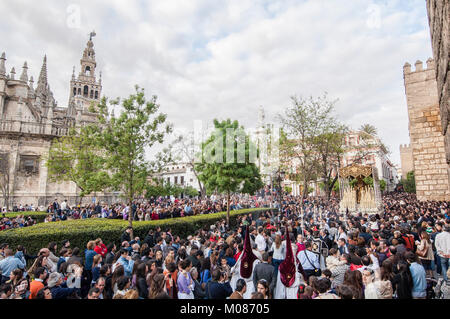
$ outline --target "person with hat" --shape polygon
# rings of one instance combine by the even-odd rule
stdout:
[[[80,294],[82,272],[83,270],[80,266],[76,271],[75,275],[74,288],[67,288],[67,284],[63,280],[63,276],[57,272],[51,273],[48,279],[48,286],[52,294],[52,299],[65,299],[75,293]]]
[[[278,273],[277,278],[274,295],[274,299],[297,299],[297,295],[298,289],[301,284],[305,282],[306,275],[301,264],[295,256],[295,251],[297,250],[297,246],[295,244],[291,244],[290,234],[287,225],[286,228],[286,256],[282,263],[280,264]]]
[[[257,256],[253,252],[250,240],[250,235],[249,228],[250,227],[246,226],[245,239],[244,244],[244,248],[242,253],[239,257],[235,265],[231,269],[230,273],[232,277],[231,278],[230,285],[235,288],[238,279],[245,279],[247,286],[246,292],[244,294],[244,299],[250,299],[252,294],[255,290],[253,282],[253,272],[256,266],[260,261]]]

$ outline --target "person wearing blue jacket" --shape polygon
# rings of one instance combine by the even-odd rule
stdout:
[[[120,251],[121,255],[118,260],[117,262],[123,266],[124,268],[125,276],[127,276],[131,277],[132,272],[134,264],[134,260],[132,260],[131,256],[129,256],[128,250],[122,248]]]
[[[89,241],[87,245],[87,249],[85,251],[85,269],[90,271],[92,268],[93,261],[93,257],[98,254],[94,251],[95,246],[95,242],[93,241]]]
[[[413,285],[412,294],[413,299],[426,299],[426,290],[427,286],[426,277],[426,273],[424,268],[421,264],[417,263],[417,257],[414,253],[409,251],[405,255],[405,257],[410,266],[409,266],[413,281]]]
[[[8,248],[4,250],[5,257],[4,259],[0,261],[0,272],[2,276],[1,279],[1,283],[3,283],[9,280],[10,274],[11,272],[17,268],[19,268],[23,270],[25,269],[25,263],[22,262],[22,260],[13,256],[13,251]]]

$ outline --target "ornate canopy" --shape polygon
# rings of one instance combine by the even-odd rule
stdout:
[[[360,176],[367,177],[372,175],[372,168],[373,167],[354,164],[343,168],[339,169],[339,176],[342,178],[352,177],[356,177]]]

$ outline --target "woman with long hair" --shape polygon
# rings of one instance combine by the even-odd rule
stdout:
[[[157,268],[158,267],[163,267],[163,254],[161,250],[157,250],[155,256],[155,260]]]
[[[136,276],[136,285],[135,285],[139,294],[139,299],[147,299],[149,290],[148,287],[146,279],[148,271],[148,266],[144,263],[140,263],[137,267],[135,274]]]
[[[211,280],[211,265],[210,258],[204,258],[201,263],[200,278],[199,282],[204,290],[207,282]]]
[[[424,230],[420,233],[420,236],[421,240],[417,248],[416,253],[421,263],[425,270],[428,277],[433,277],[432,262],[434,259],[434,255],[432,247],[432,245],[429,234]]]
[[[268,282],[264,279],[260,279],[257,284],[257,291],[258,293],[262,293],[264,297],[264,299],[271,299],[271,295],[269,286]]]
[[[172,262],[167,265],[167,267],[163,272],[166,278],[166,291],[171,298],[176,299],[178,298],[178,292],[177,281],[178,275],[180,271],[177,269],[177,265],[173,262]],[[188,261],[188,259],[184,259],[181,263]]]
[[[11,285],[14,292],[16,291],[16,287],[17,287],[23,283],[23,282],[28,280],[23,277],[24,272],[23,271],[23,270],[17,268],[12,271],[11,272],[9,277],[10,279],[5,283]]]
[[[218,251],[213,251],[210,256],[210,270],[211,272],[217,268],[218,267],[219,267],[218,263],[219,255]]]
[[[49,256],[48,257],[53,263],[57,264],[59,259],[56,255],[57,253],[57,243],[55,242],[50,242],[47,247],[50,252]]]
[[[92,278],[91,285],[94,285],[99,277],[100,277],[100,271],[102,259],[102,256],[98,254],[93,257],[92,272]]]
[[[165,259],[162,267],[164,271],[166,269],[168,264],[172,263],[176,263],[175,262],[174,256],[169,254],[170,255],[167,255]]]
[[[194,283],[190,273],[190,268],[191,270],[192,265],[191,261],[188,259],[184,259],[180,264],[181,271],[180,272],[178,276],[177,282],[178,294],[178,299],[194,299],[193,291],[194,287]]]
[[[273,243],[270,249],[273,253],[272,260],[272,265],[274,266],[275,270],[275,276],[277,276],[278,272],[279,265],[282,263],[285,258],[286,250],[286,242],[282,240],[281,235],[277,234]]]
[[[113,291],[113,295],[115,295],[118,289],[117,287],[117,283],[119,279],[125,275],[125,273],[123,265],[118,265],[113,272],[111,280],[111,286]]]
[[[27,273],[30,274],[34,274],[35,270],[40,267],[44,267],[48,272],[49,273],[53,272],[54,269],[48,264],[48,258],[41,254],[35,259],[35,260],[31,267],[27,270]]]
[[[137,277],[137,269],[140,264],[144,262],[142,261],[138,259],[139,260],[136,260],[133,266],[131,277],[131,288],[135,289],[134,288],[136,287]]]
[[[171,299],[170,298],[167,294],[165,284],[165,275],[161,273],[160,274],[156,274],[152,279],[151,285],[150,286],[148,298],[150,299],[154,299],[161,294],[167,295],[167,298]]]
[[[364,299],[364,293],[361,272],[357,270],[355,271],[347,270],[344,276],[343,286],[344,285],[345,285],[351,288],[353,292],[353,298],[356,299]]]
[[[393,279],[393,289],[394,293],[398,299],[412,299],[413,279],[409,267],[408,262],[401,261],[397,264],[398,272]]]
[[[380,275],[378,279],[376,279],[374,283],[378,291],[380,299],[392,299],[393,297],[393,283],[392,285],[393,278],[392,263],[389,261],[385,261],[382,265],[380,269]]]

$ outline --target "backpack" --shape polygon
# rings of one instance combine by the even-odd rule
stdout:
[[[405,246],[408,251],[414,251],[414,247],[415,243],[414,244],[414,239],[413,235],[409,234],[405,235],[403,235],[402,238],[403,238],[405,242]]]

